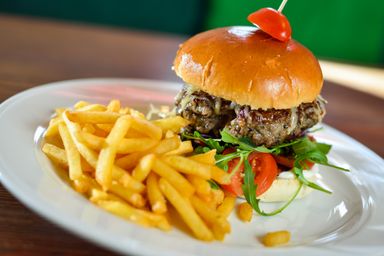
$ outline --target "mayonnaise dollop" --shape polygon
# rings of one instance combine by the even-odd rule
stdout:
[[[313,166],[311,170],[303,170],[304,177],[307,179],[311,179],[318,175],[318,168],[316,164],[315,166]],[[291,171],[284,171],[280,173],[277,178],[280,179],[294,179],[296,178],[295,174]]]

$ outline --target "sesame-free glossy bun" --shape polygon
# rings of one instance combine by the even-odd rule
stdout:
[[[255,27],[237,26],[239,27],[226,27],[211,30],[195,35],[180,46],[174,61],[174,69],[177,75],[187,83],[212,95],[236,102],[241,105],[249,105],[255,109],[261,108],[266,109],[272,108],[279,109],[285,109],[298,106],[302,103],[314,101],[319,94],[323,83],[322,73],[318,61],[310,51],[299,43],[293,40],[282,42],[274,39]]]

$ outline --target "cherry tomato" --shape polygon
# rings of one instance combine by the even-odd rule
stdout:
[[[262,8],[252,13],[248,16],[248,20],[252,23],[260,28],[260,29],[274,38],[279,40],[285,42],[291,39],[291,34],[292,32],[290,24],[286,16],[274,9],[270,8]]]
[[[252,169],[255,173],[255,180],[254,180],[257,185],[256,195],[258,196],[262,194],[269,189],[273,182],[276,178],[278,174],[278,170],[276,162],[271,154],[255,152],[249,155],[248,161],[250,162]]]
[[[258,196],[262,194],[269,189],[275,179],[276,179],[278,172],[276,161],[274,159],[271,154],[253,152],[248,158],[248,160],[252,168],[252,170],[255,174],[255,180],[254,180],[257,185],[256,195]],[[227,185],[222,185],[222,188],[231,193],[237,196],[243,195],[242,186],[243,182],[244,164],[242,164],[234,175],[232,176],[231,183]],[[231,173],[238,164],[241,159],[237,158],[232,160],[228,164],[228,172]],[[227,152],[223,151],[225,155],[234,151],[228,150]]]
[[[291,168],[295,167],[294,166],[294,159],[287,157],[278,155],[274,155],[274,157],[277,163],[284,166]],[[314,163],[308,160],[306,160],[301,164],[304,169],[309,170],[314,166]]]
[[[222,188],[232,194],[236,196],[242,196],[243,194],[242,186],[243,182],[243,178],[242,175],[244,170],[244,166],[242,164],[237,171],[232,177],[231,179],[231,183],[226,185],[221,185]],[[228,163],[228,172],[232,174],[233,169],[236,167],[240,160],[239,158],[235,158]]]

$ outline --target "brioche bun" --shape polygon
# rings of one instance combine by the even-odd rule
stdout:
[[[323,83],[322,73],[318,61],[310,51],[299,43],[293,40],[282,42],[276,40],[255,27],[238,26],[214,29],[196,35],[181,45],[174,61],[174,69],[177,75],[189,84],[212,95],[236,102],[241,105],[249,105],[255,109],[267,109],[271,108],[278,109],[285,109],[295,107],[303,103],[314,101],[319,94]]]

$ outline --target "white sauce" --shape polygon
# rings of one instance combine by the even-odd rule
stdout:
[[[303,173],[305,178],[310,180],[314,178],[314,177],[318,175],[318,169],[316,165],[310,170],[304,170]],[[279,174],[277,178],[280,179],[296,179],[296,177],[294,173],[290,171],[284,171]]]

